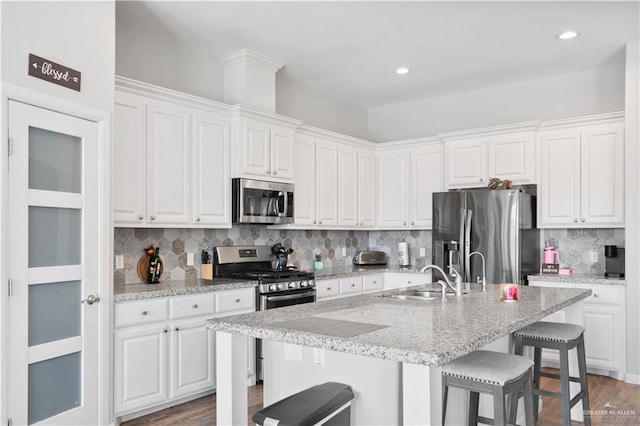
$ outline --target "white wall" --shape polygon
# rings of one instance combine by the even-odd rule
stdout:
[[[640,112],[639,100],[640,94],[640,42],[636,41],[627,46],[625,109],[626,114],[625,123],[625,213],[626,223],[625,238],[627,262],[625,266],[626,278],[628,283],[626,296],[627,304],[626,314],[627,334],[627,380],[640,385],[640,313],[638,307],[640,303],[640,265],[637,261],[640,257],[640,188],[637,184],[640,180],[640,173],[638,169],[640,162],[640,132],[639,128]]]
[[[364,108],[350,105],[327,98],[310,92],[304,88],[294,84],[277,74],[276,83],[276,113],[302,120],[308,125],[363,139],[368,139],[368,111]]]
[[[624,64],[594,70],[490,88],[482,90],[426,99],[371,109],[369,115],[369,139],[377,142],[436,135],[441,132],[461,130],[533,120],[542,120],[562,118],[624,110]]]
[[[113,110],[114,65],[115,45],[114,24],[115,14],[113,1],[95,2],[45,2],[1,2],[2,12],[2,77],[4,82],[8,82],[67,100],[106,111]],[[82,72],[81,91],[77,92],[28,75],[28,53],[34,54]]]

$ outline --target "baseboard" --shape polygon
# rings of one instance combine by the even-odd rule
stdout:
[[[625,377],[625,382],[633,384],[640,385],[640,375],[638,374],[631,374],[627,373]]]

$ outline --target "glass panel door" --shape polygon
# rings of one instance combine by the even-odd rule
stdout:
[[[14,102],[9,102],[9,130],[13,143],[13,152],[9,163],[10,235],[12,251],[9,270],[14,284],[14,295],[10,298],[11,342],[10,413],[15,424],[87,424],[96,422],[97,329],[98,306],[83,305],[82,300],[97,291],[97,270],[95,257],[97,237],[97,174],[95,166],[97,159],[97,125],[84,120]]]

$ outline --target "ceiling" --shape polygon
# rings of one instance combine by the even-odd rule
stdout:
[[[169,34],[180,40],[218,56],[244,49],[250,49],[284,63],[279,73],[292,82],[329,98],[369,109],[397,103],[603,67],[623,62],[625,43],[639,39],[639,1],[534,1],[526,2],[388,1],[329,2],[325,1],[252,2],[238,1],[121,1],[117,3],[118,17],[136,22],[141,31]],[[580,36],[567,42],[554,37],[567,28],[579,32]],[[396,75],[394,70],[402,65],[412,70],[407,75]]]

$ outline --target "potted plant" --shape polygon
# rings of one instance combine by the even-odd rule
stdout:
[[[314,268],[315,270],[319,270],[323,269],[322,255],[320,253],[316,253],[315,256]]]

